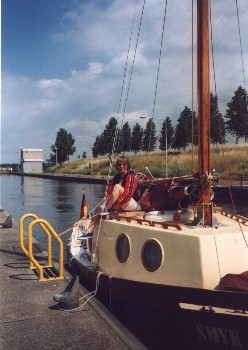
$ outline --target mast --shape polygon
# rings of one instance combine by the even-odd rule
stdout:
[[[201,193],[201,207],[202,225],[207,226],[212,225],[212,205],[210,202],[210,186],[208,177],[210,174],[210,85],[209,62],[209,15],[208,0],[197,0],[197,79],[198,101],[198,133],[199,131],[198,140],[198,166],[201,179],[200,189]]]

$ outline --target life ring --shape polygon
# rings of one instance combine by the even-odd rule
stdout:
[[[185,209],[187,210],[183,210],[161,211],[152,211],[145,214],[144,219],[147,220],[157,222],[165,222],[163,221],[172,222],[178,222],[176,223],[184,222],[188,220],[193,217],[194,214],[192,210]]]

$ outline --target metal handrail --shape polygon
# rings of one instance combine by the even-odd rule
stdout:
[[[28,218],[39,219],[39,218],[36,214],[30,213],[29,213],[22,216],[19,223],[19,235],[20,245],[23,251],[28,258],[29,258],[29,253],[25,246],[24,241],[24,220]],[[45,226],[41,223],[40,224],[41,229],[45,232],[47,236],[47,240],[48,246],[47,245],[48,255],[48,265],[51,266],[52,266],[52,253],[51,255],[52,248],[52,244],[51,235],[50,233]],[[34,265],[30,259],[30,264],[29,268],[32,269],[34,269]]]
[[[55,231],[52,227],[47,221],[43,219],[39,219],[37,215],[29,213],[22,216],[20,220],[19,233],[20,241],[20,245],[22,249],[25,254],[30,260],[30,269],[34,269],[36,268],[39,272],[39,281],[45,281],[59,279],[63,279],[64,265],[63,266],[64,258],[64,251],[63,242]],[[45,266],[40,265],[33,255],[33,229],[35,225],[39,225],[44,232],[46,233],[48,242],[48,255],[47,259],[49,263]],[[53,277],[44,278],[44,269],[46,268],[53,267],[52,260],[52,242],[51,235],[53,235],[59,244],[59,276]],[[28,248],[27,250],[24,244],[24,220],[28,218],[33,218],[34,220],[29,224],[28,231]]]

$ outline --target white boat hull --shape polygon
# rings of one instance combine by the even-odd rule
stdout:
[[[70,246],[71,262],[82,281],[89,289],[94,290],[97,277],[99,278],[99,285],[97,295],[104,303],[114,309],[120,309],[131,316],[137,309],[140,316],[155,324],[170,324],[184,346],[182,349],[205,349],[239,348],[248,349],[248,292],[222,291],[216,289],[222,277],[228,273],[238,274],[247,270],[248,264],[247,248],[244,237],[248,240],[247,227],[243,226],[246,230],[241,234],[237,221],[218,215],[214,218],[219,222],[218,227],[208,228],[185,226],[180,230],[176,227],[170,227],[166,229],[133,222],[110,220],[102,220],[100,227],[96,227],[93,237],[93,241],[89,240],[81,242],[77,240],[77,232],[75,232]],[[153,271],[146,270],[142,257],[143,247],[146,241],[155,241],[160,245],[162,250],[160,267]],[[126,261],[122,262],[118,259],[116,245],[119,236],[126,237],[130,244],[129,255]],[[175,336],[171,340],[171,348],[180,349]],[[171,332],[166,337],[168,343]],[[91,263],[91,250],[93,259]]]

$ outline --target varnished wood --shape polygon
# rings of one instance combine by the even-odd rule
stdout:
[[[197,23],[198,27],[197,34],[198,32],[197,43],[197,76],[198,98],[198,141],[198,165],[201,178],[201,194],[202,215],[203,225],[212,225],[212,209],[210,204],[210,191],[209,182],[207,181],[207,177],[210,173],[210,87],[209,64],[209,21],[208,0],[197,0]]]

